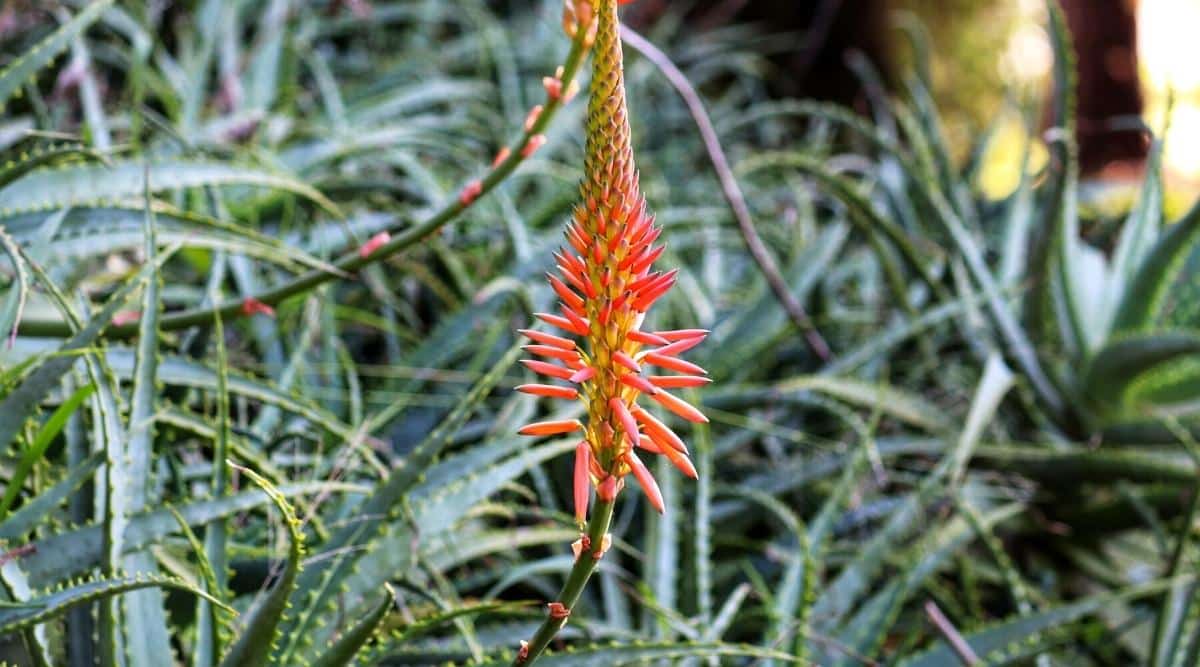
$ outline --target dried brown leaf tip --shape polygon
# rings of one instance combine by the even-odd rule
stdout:
[[[574,491],[576,519],[584,522],[591,488],[604,500],[612,500],[624,486],[624,476],[632,474],[656,510],[663,511],[663,500],[656,481],[634,450],[664,456],[689,477],[697,476],[684,443],[669,427],[637,404],[643,394],[688,422],[707,422],[702,412],[667,390],[708,384],[705,370],[679,356],[703,341],[707,330],[642,331],[647,311],[676,283],[677,272],[653,269],[666,247],[658,242],[661,233],[642,196],[632,150],[615,3],[567,0],[564,23],[570,35],[583,26],[594,32],[594,62],[587,125],[585,168],[580,201],[565,232],[566,243],[556,255],[557,274],[546,277],[560,301],[558,313],[539,313],[536,317],[562,334],[527,329],[520,332],[533,342],[524,348],[537,358],[522,362],[530,369],[547,378],[547,383],[523,384],[516,390],[533,395],[585,402],[586,419],[540,422],[521,428],[522,434],[544,436],[584,431],[576,452]]]

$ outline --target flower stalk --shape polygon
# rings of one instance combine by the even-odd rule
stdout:
[[[571,36],[593,43],[593,68],[587,118],[585,162],[580,201],[565,232],[566,244],[555,256],[558,274],[546,276],[560,303],[558,313],[537,313],[536,318],[559,331],[520,330],[532,342],[523,349],[539,359],[524,360],[525,367],[547,378],[547,382],[519,385],[516,390],[536,396],[584,402],[586,418],[536,422],[521,428],[522,435],[545,436],[579,433],[573,479],[576,520],[584,524],[593,490],[596,500],[580,540],[573,545],[577,559],[557,600],[548,604],[548,616],[531,641],[523,643],[514,665],[532,664],[567,621],[584,585],[612,541],[607,532],[616,498],[630,474],[659,513],[665,511],[661,490],[637,451],[663,456],[690,478],[697,475],[685,444],[668,426],[637,403],[644,395],[687,422],[707,422],[702,412],[667,390],[700,386],[709,382],[704,369],[678,357],[704,340],[707,330],[643,331],[647,311],[674,286],[678,272],[652,269],[666,248],[657,242],[661,233],[641,194],[632,150],[617,13],[618,0],[566,0],[564,26]]]
[[[591,517],[578,544],[576,560],[556,601],[547,605],[551,612],[528,642],[523,642],[513,665],[530,665],[536,660],[569,619],[570,610],[575,606],[588,580],[597,567],[604,553],[598,549],[606,540],[616,501],[599,500],[594,506]]]

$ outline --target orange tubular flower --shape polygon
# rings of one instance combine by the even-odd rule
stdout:
[[[538,422],[521,428],[520,433],[538,437],[583,432],[576,446],[573,492],[576,520],[587,525],[572,547],[576,560],[545,620],[528,642],[522,642],[512,666],[525,667],[536,661],[568,619],[588,579],[613,542],[609,532],[615,500],[630,473],[659,512],[664,506],[661,489],[637,453],[662,455],[689,477],[698,475],[681,438],[637,402],[643,394],[688,421],[706,421],[702,413],[667,390],[707,384],[706,371],[678,356],[703,341],[707,330],[642,331],[646,312],[675,284],[677,272],[652,270],[665,248],[655,243],[661,232],[646,209],[633,159],[624,87],[617,7],[629,0],[564,0],[564,28],[579,46],[595,48],[588,114],[585,163],[580,202],[565,232],[566,243],[555,256],[558,274],[547,277],[560,302],[557,312],[535,314],[538,319],[560,331],[520,330],[532,342],[523,349],[540,358],[524,360],[525,367],[547,378],[547,382],[520,385],[517,390],[533,395],[584,401],[586,419]],[[575,84],[563,90],[560,73],[543,81],[550,99],[570,99]],[[594,487],[596,500],[589,517],[588,502]]]
[[[523,362],[531,370],[561,384],[526,384],[517,389],[528,394],[583,401],[587,410],[583,438],[576,451],[574,490],[576,518],[583,522],[591,485],[604,500],[611,499],[624,486],[624,477],[632,472],[653,507],[662,513],[664,504],[656,482],[633,450],[663,455],[690,478],[697,475],[681,439],[666,425],[637,404],[643,393],[686,421],[703,422],[708,420],[694,407],[666,390],[706,384],[705,370],[677,356],[700,343],[709,332],[699,329],[648,332],[640,330],[647,311],[674,285],[678,271],[658,272],[651,267],[665,247],[654,243],[660,234],[641,194],[631,146],[615,0],[568,0],[565,24],[570,34],[583,27],[594,42],[594,62],[587,123],[585,170],[580,202],[565,233],[566,243],[556,257],[559,276],[548,275],[549,283],[561,301],[558,313],[537,313],[539,319],[564,333],[558,335],[532,330],[520,331],[534,343],[525,349],[544,359]],[[520,431],[532,435],[560,434],[577,430],[581,422],[534,423]],[[649,367],[681,373],[677,375],[650,374]]]

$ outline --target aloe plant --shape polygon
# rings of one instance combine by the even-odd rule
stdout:
[[[1200,205],[1167,227],[1163,222],[1162,140],[1153,143],[1139,201],[1120,227],[1111,254],[1107,255],[1079,237],[1077,155],[1071,139],[1074,135],[1074,76],[1071,67],[1056,67],[1056,121],[1066,139],[1055,143],[1051,178],[1054,198],[1047,208],[1054,214],[1045,219],[1046,230],[1034,255],[1044,257],[1029,311],[1029,328],[1047,338],[1040,348],[1065,356],[1060,381],[1073,396],[1078,419],[1088,428],[1113,430],[1118,438],[1133,425],[1159,422],[1165,414],[1187,421],[1196,395],[1186,375],[1197,351],[1188,344],[1197,323],[1171,314],[1176,305],[1167,296],[1184,275],[1185,261],[1193,252]],[[1061,15],[1055,11],[1052,34],[1060,63],[1069,63],[1070,40]],[[1046,321],[1051,315],[1037,309],[1054,308],[1054,325]]]
[[[1152,161],[1144,194],[1106,259],[1080,235],[1070,143],[1052,143],[1053,163],[1004,202],[985,202],[943,138],[926,83],[917,75],[895,100],[877,91],[869,64],[856,63],[875,100],[874,122],[829,104],[770,99],[760,26],[733,26],[705,34],[683,29],[678,7],[621,55],[612,3],[569,2],[564,36],[558,0],[498,13],[490,3],[196,0],[159,12],[132,2],[66,3],[54,22],[22,14],[32,28],[3,41],[0,77],[0,338],[0,659],[28,665],[511,664],[532,636],[542,665],[682,664],[952,664],[964,644],[983,663],[1192,665],[1197,648],[1191,379],[1195,349],[1188,305],[1196,213],[1164,226],[1158,161]],[[643,282],[630,311],[611,293],[591,295],[575,261],[546,286],[556,244],[585,245],[606,234],[587,201],[612,183],[586,157],[638,155],[616,181],[632,213],[649,200],[667,246],[654,259],[671,272],[621,277]],[[570,544],[580,538],[579,500],[628,472],[647,490],[611,505],[610,546],[584,586]],[[590,358],[563,357],[563,335],[529,331],[549,359],[523,364],[519,327],[560,299],[575,317],[618,324],[570,345]],[[1057,49],[1056,126],[1070,125],[1069,44],[1053,10]],[[611,84],[617,72],[631,104],[588,110],[574,92]],[[587,422],[583,476],[566,454],[581,453],[578,440],[554,432]],[[605,427],[665,456],[634,461]],[[603,399],[593,405],[539,402],[580,388]],[[589,278],[601,278],[607,255],[580,255]],[[579,28],[591,9],[605,10],[603,33]],[[565,584],[572,613],[545,621]],[[634,373],[655,362],[682,375]],[[615,345],[628,359],[591,353]],[[669,349],[653,359],[635,346]],[[588,57],[593,34],[605,53]]]
[[[281,209],[341,217],[338,205],[284,167],[204,156],[214,136],[201,126],[202,87],[182,94],[182,107],[165,98],[178,119],[184,154],[160,148],[136,157],[104,154],[82,142],[31,136],[12,145],[0,185],[7,252],[15,278],[5,302],[3,326],[15,339],[6,364],[4,438],[22,457],[5,490],[1,520],[12,549],[4,562],[5,593],[13,606],[4,630],[22,635],[21,662],[103,664],[262,664],[301,632],[275,640],[277,629],[305,616],[285,611],[296,592],[305,528],[329,539],[322,516],[297,518],[293,508],[314,509],[332,494],[347,508],[368,486],[322,479],[341,468],[310,459],[311,481],[294,483],[271,455],[271,442],[298,436],[295,419],[313,420],[319,445],[331,436],[345,448],[340,466],[364,456],[379,470],[386,470],[367,447],[367,434],[391,421],[386,415],[356,416],[354,426],[295,389],[298,372],[309,366],[303,355],[277,365],[276,380],[233,371],[225,333],[238,317],[255,325],[268,356],[275,351],[274,303],[382,260],[444,225],[528,160],[572,84],[582,51],[578,43],[555,79],[563,88],[517,142],[518,153],[496,164],[417,228],[400,229],[394,243],[387,239],[401,222],[370,215],[352,231],[368,240],[316,236],[300,244],[246,222]],[[6,100],[22,89],[40,103],[38,87],[27,83],[91,29],[143,61],[131,85],[139,94],[174,95],[159,73],[143,66],[155,27],[104,0],[90,4],[62,26],[37,40],[0,74],[0,92]],[[197,9],[197,48],[181,66],[159,51],[185,77],[175,84],[203,86],[209,67],[223,67],[214,48],[219,35],[249,20],[270,45],[252,67],[260,101],[269,104],[283,66],[276,58],[303,37],[279,18],[280,3],[260,15],[245,6],[210,3]],[[256,521],[250,534],[231,533],[229,519],[270,502],[281,512],[289,544],[278,581],[260,598],[242,594],[236,611],[230,557],[249,547],[255,559],[269,558],[251,535],[269,535],[271,522]],[[76,268],[137,248],[143,263],[93,312],[66,295],[88,275]],[[504,363],[462,404],[432,442],[425,464],[381,483],[384,512],[401,501],[444,442],[508,368]],[[353,627],[319,659],[327,664],[346,664],[371,643],[393,605],[390,592],[367,623]],[[301,169],[331,165],[345,138],[321,146],[294,144],[286,160]],[[164,277],[170,266],[207,270],[212,278],[196,302]],[[365,114],[408,96],[417,109],[461,94],[451,85],[443,98],[418,99],[402,87],[352,110]],[[256,293],[257,273],[266,268],[294,278],[274,296]],[[252,430],[236,428],[237,407],[248,400],[265,408]],[[199,601],[193,619],[178,607],[183,599],[146,590],[155,587],[191,592]],[[211,480],[203,483],[185,468],[197,454],[211,460]],[[236,275],[241,295],[222,308],[225,275]],[[168,337],[192,321],[215,323],[215,330],[191,330],[184,341]],[[44,423],[36,410],[46,400],[62,402]],[[238,478],[252,479],[266,492],[237,491]],[[83,130],[97,131],[111,121],[91,114]],[[341,247],[346,254],[334,263],[317,257]],[[64,335],[62,345],[28,336],[34,334]],[[298,340],[311,340],[318,329],[310,322]],[[534,462],[520,460],[509,474],[519,474]],[[17,102],[15,120],[26,119],[27,107]],[[305,26],[320,25],[319,14],[308,14]],[[54,441],[65,436],[66,449],[59,455]],[[135,346],[113,342],[129,336],[136,336]],[[67,473],[56,485],[55,465]],[[205,422],[215,404],[216,424]]]
[[[1041,189],[1034,193],[1033,179],[1023,178],[995,221],[982,218],[980,203],[972,200],[974,171],[955,172],[946,166],[953,163],[929,105],[927,90],[919,79],[908,82],[914,92],[910,103],[879,111],[892,116],[903,137],[892,136],[831,105],[802,104],[788,110],[848,126],[879,149],[883,162],[902,166],[905,180],[884,184],[898,218],[915,226],[914,211],[927,211],[934,227],[907,232],[875,207],[850,180],[803,154],[759,155],[754,168],[787,164],[813,177],[831,195],[842,202],[860,227],[892,247],[899,282],[905,267],[944,299],[948,294],[931,275],[940,256],[959,261],[986,305],[990,334],[1021,369],[1049,415],[1068,436],[1106,431],[1113,440],[1144,438],[1165,415],[1187,421],[1196,401],[1188,373],[1197,349],[1190,343],[1195,325],[1168,295],[1186,279],[1200,207],[1168,226],[1163,219],[1162,141],[1154,141],[1139,201],[1119,227],[1112,250],[1107,253],[1081,237],[1074,115],[1075,79],[1070,39],[1061,12],[1051,3],[1049,31],[1057,57],[1049,144],[1051,157]],[[986,264],[989,238],[997,238],[999,267]],[[920,246],[933,250],[934,267],[919,254]],[[910,298],[898,281],[893,290],[904,304]],[[1028,202],[1037,199],[1041,208],[1031,209]]]

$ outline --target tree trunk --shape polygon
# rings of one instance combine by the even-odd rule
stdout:
[[[1142,170],[1148,147],[1146,134],[1135,125],[1142,111],[1142,97],[1138,79],[1135,4],[1132,0],[1061,0],[1076,49],[1078,78],[1077,139],[1080,151],[1081,176],[1122,180],[1137,177]]]

